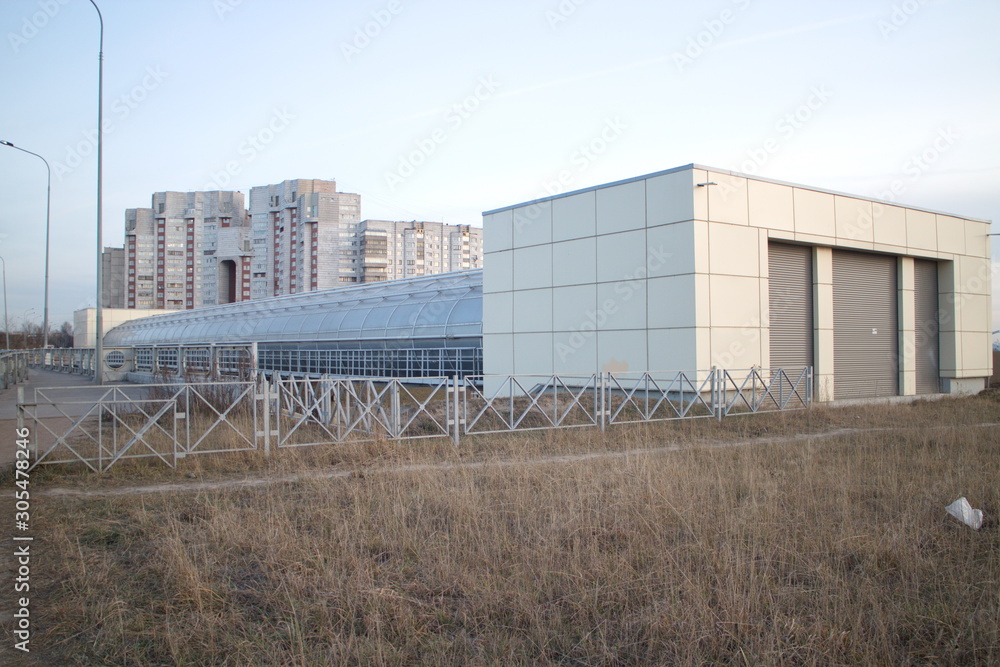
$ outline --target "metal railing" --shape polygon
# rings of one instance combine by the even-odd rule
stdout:
[[[609,424],[661,421],[709,417],[720,418],[721,396],[719,392],[721,378],[718,369],[704,372],[695,372],[619,374],[607,374],[607,420]]]
[[[456,380],[449,378],[422,378],[420,385],[408,384],[397,378],[374,379],[314,378],[286,378],[274,377],[268,386],[272,403],[269,413],[274,428],[270,432],[277,447],[293,447],[337,443],[350,439],[360,441],[386,439],[404,440],[416,438],[452,438],[455,419]]]
[[[91,348],[49,348],[47,349],[37,349],[26,351],[28,362],[32,367],[49,370],[94,376],[95,349]]]
[[[268,457],[274,449],[382,440],[450,439],[457,447],[463,437],[492,433],[588,427],[604,430],[614,425],[712,417],[720,420],[733,415],[808,408],[812,401],[812,368],[796,371],[754,369],[659,373],[600,373],[589,375],[422,377],[418,385],[401,378],[270,377],[259,374],[255,380],[167,384],[19,389],[18,427],[29,427],[34,465],[81,463],[100,473],[122,460],[157,459],[172,467],[188,455],[258,450]]]
[[[757,413],[801,409],[809,407],[813,399],[813,370],[811,366],[797,371],[787,372],[783,368],[768,372],[758,368],[742,371],[716,370],[719,375],[720,409],[723,417],[735,413]]]
[[[268,383],[262,382],[225,382],[145,385],[90,386],[19,389],[18,427],[29,427],[33,462],[32,467],[39,465],[82,463],[95,472],[103,472],[119,461],[156,458],[174,468],[178,460],[189,455],[256,450],[261,445],[256,426],[259,422],[258,409],[268,392],[259,390]]]
[[[21,351],[16,351],[6,350],[0,353],[0,376],[2,376],[3,390],[24,381],[28,379],[29,356],[27,352]]]
[[[190,379],[247,378],[257,371],[299,377],[318,377],[323,374],[339,377],[372,377],[427,378],[432,385],[436,377],[482,373],[482,347],[423,348],[391,347],[375,349],[323,349],[300,343],[270,343],[222,344],[147,345],[104,349],[103,371],[106,380],[126,379],[139,382],[158,381],[166,377]],[[30,350],[31,366],[63,372],[94,374],[95,352],[93,348]]]
[[[599,426],[603,407],[601,374],[586,376],[564,375],[480,376],[466,377],[462,393],[462,433],[466,435],[528,430],[590,426]]]

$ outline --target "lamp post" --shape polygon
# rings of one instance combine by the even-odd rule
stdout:
[[[94,0],[90,0],[98,14],[100,25],[98,103],[97,156],[97,249],[96,276],[96,323],[95,366],[95,383],[99,385],[103,384],[103,330],[102,304],[103,280],[102,203],[102,155],[103,133],[103,20],[99,7]]]
[[[36,157],[42,160],[46,167],[47,171],[46,221],[45,234],[44,290],[43,321],[43,349],[48,347],[48,340],[49,322],[48,318],[49,282],[50,225],[51,178],[51,169],[49,164],[43,156],[15,145],[9,141],[0,140],[0,144],[7,146]]]
[[[5,345],[7,350],[11,350],[10,345],[9,326],[7,314],[7,296],[5,270],[5,261],[1,255],[0,258],[0,265],[2,265],[3,286],[4,304],[4,324],[6,341]]]

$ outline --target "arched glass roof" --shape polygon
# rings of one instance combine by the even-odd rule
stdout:
[[[145,345],[270,342],[346,342],[372,340],[482,338],[482,270],[473,270],[425,277],[359,285],[204,308],[132,320],[107,331],[104,341],[106,347]]]

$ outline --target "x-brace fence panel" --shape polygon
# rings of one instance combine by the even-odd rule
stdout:
[[[120,460],[157,458],[172,466],[185,455],[249,450],[257,447],[256,429],[257,409],[253,383],[241,382],[111,386],[107,387],[64,387],[35,390],[31,400],[19,404],[19,420],[31,423],[35,455],[33,466],[63,463],[82,463],[95,471],[105,471]]]
[[[700,373],[706,377],[700,380],[697,372],[621,374],[613,373],[608,375],[607,407],[609,424],[661,421],[715,416],[716,388],[717,380],[715,370]]]
[[[420,385],[409,385],[397,378],[379,379],[309,378],[277,378],[272,386],[278,410],[277,425],[277,447],[288,447],[335,443],[350,439],[358,441],[442,437],[452,437],[451,426],[454,420],[451,382],[446,378],[421,378]]]
[[[599,425],[601,398],[600,375],[587,376],[550,375],[546,376],[466,376],[463,394],[463,432],[467,434],[591,426]]]
[[[122,459],[157,458],[171,466],[175,465],[178,449],[176,421],[178,417],[177,402],[173,398],[145,401],[139,405],[116,389],[105,391],[97,402],[52,403],[45,400],[43,390],[36,394],[35,403],[21,406],[21,418],[32,423],[33,444],[35,459],[32,466],[68,463],[82,463],[96,472],[103,472]]]
[[[808,367],[797,371],[792,371],[791,375],[783,369],[768,370],[760,369],[751,369],[744,371],[722,370],[722,392],[724,402],[724,415],[745,412],[755,413],[803,409],[810,406],[812,399],[812,368]]]
[[[181,435],[182,455],[258,450],[259,440],[257,425],[259,420],[259,401],[255,394],[256,386],[255,382],[213,382],[182,385],[176,396],[185,417],[184,431]]]

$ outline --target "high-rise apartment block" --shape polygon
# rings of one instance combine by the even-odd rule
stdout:
[[[427,275],[482,267],[482,228],[417,221],[360,220],[360,194],[338,192],[335,180],[296,179],[250,189],[248,210],[244,209],[244,194],[230,191],[154,193],[151,208],[127,209],[123,273],[125,307],[140,309],[188,309],[364,283]],[[112,267],[113,254],[106,254],[106,266]]]
[[[316,179],[293,179],[277,184],[250,188],[250,214],[254,251],[251,287],[252,299],[329,288],[353,282],[357,267],[356,244],[352,245],[360,216],[360,195],[336,192],[336,182]]]
[[[125,307],[125,253],[124,248],[105,247],[102,253],[102,289],[101,308],[121,309]]]
[[[434,222],[400,222],[376,220],[365,220],[359,224],[357,232],[357,244],[359,257],[357,281],[365,283],[428,275],[482,267],[482,229],[465,225],[452,225]]]
[[[126,209],[126,307],[142,309],[191,309],[204,306],[250,299],[250,264],[252,252],[242,193],[227,191],[205,192],[159,192],[152,195],[152,208]]]

